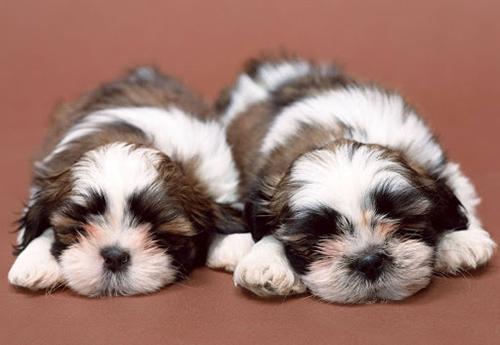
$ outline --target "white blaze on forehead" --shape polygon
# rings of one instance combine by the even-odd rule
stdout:
[[[375,150],[369,147],[360,147],[353,154],[349,152],[350,148],[346,145],[339,145],[335,151],[324,149],[318,150],[308,153],[297,159],[292,168],[290,179],[293,184],[299,187],[291,196],[291,207],[294,212],[299,212],[305,209],[323,206],[332,208],[354,221],[362,218],[362,207],[368,194],[373,188],[382,183],[388,183],[390,187],[396,190],[410,187],[409,183],[398,173],[388,170],[389,167],[397,167],[395,163],[381,157],[382,151]]]
[[[350,128],[349,138],[364,143],[372,143],[403,150],[424,167],[432,168],[440,164],[443,154],[441,149],[437,143],[433,141],[432,134],[423,121],[410,109],[406,105],[401,96],[373,87],[350,87],[342,89],[327,91],[299,101],[286,108],[276,117],[265,138],[260,151],[265,155],[270,154],[275,148],[284,144],[292,136],[296,135],[303,124],[320,127],[335,128],[344,125]]]
[[[158,172],[155,166],[159,161],[158,151],[152,149],[142,148],[137,148],[125,143],[116,143],[104,146],[86,153],[79,162],[72,167],[71,173],[76,182],[73,192],[77,201],[85,204],[85,197],[80,200],[79,195],[85,196],[92,190],[102,191],[105,195],[109,210],[114,215],[113,219],[118,220],[124,211],[126,201],[134,192],[142,190],[153,185],[157,180],[158,176]]]

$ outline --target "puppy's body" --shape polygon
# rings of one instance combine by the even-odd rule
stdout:
[[[232,207],[237,207],[238,176],[222,128],[213,119],[213,113],[203,100],[174,78],[163,76],[152,68],[142,67],[132,72],[124,79],[104,85],[80,98],[76,103],[62,108],[57,112],[35,166],[31,197],[21,221],[18,248],[19,255],[9,274],[11,283],[33,289],[46,288],[64,284],[84,295],[124,295],[150,292],[183,277],[195,266],[204,263],[209,241],[217,232],[226,233],[245,231],[242,225],[233,215]]]
[[[453,274],[485,263],[491,256],[495,245],[474,214],[478,199],[469,180],[462,175],[457,165],[449,161],[433,134],[416,112],[399,94],[352,79],[334,66],[318,66],[299,59],[276,61],[254,61],[238,79],[234,87],[221,95],[218,105],[241,176],[240,192],[244,195],[246,219],[257,242],[250,254],[241,261],[235,272],[235,282],[260,295],[284,294],[302,292],[306,289],[326,300],[337,302],[363,302],[404,298],[427,286],[434,271]]]

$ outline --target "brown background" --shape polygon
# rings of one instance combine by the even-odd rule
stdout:
[[[0,155],[2,163],[0,185],[0,329],[0,344],[144,344],[148,343],[183,344],[327,344],[410,344],[500,344],[500,255],[496,256],[488,268],[456,278],[436,278],[428,289],[400,303],[353,306],[330,305],[305,296],[287,299],[261,300],[232,287],[231,275],[204,269],[197,269],[189,280],[155,294],[128,298],[88,299],[66,291],[49,294],[20,291],[8,285],[6,275],[14,259],[9,252],[15,237],[10,232],[29,187],[29,157],[40,143],[50,111],[57,101],[76,97],[79,93],[117,75],[122,68],[142,63],[153,63],[182,78],[195,89],[211,97],[234,77],[243,59],[262,51],[274,51],[280,48],[322,60],[337,59],[354,73],[401,89],[419,108],[439,134],[453,159],[460,162],[483,198],[480,214],[495,240],[500,241],[498,201],[500,181],[499,164],[500,124],[500,4],[499,0],[395,1],[243,1],[136,1],[0,0]]]

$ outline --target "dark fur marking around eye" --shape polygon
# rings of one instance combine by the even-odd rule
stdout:
[[[428,211],[429,206],[429,200],[423,195],[410,188],[408,188],[397,190],[391,188],[390,185],[384,184],[378,186],[371,190],[368,196],[366,203],[367,208],[373,207],[377,214],[398,220],[404,218],[406,221],[415,222],[421,221]]]
[[[84,195],[84,199],[86,200],[86,204],[84,205],[68,201],[68,202],[61,206],[59,211],[62,215],[66,217],[84,224],[88,222],[90,216],[102,216],[106,214],[107,208],[107,201],[105,195],[99,190],[92,189]]]
[[[393,236],[402,240],[415,240],[423,242],[430,246],[434,246],[438,239],[439,232],[432,224],[432,216],[433,200],[424,193],[410,188],[399,190],[395,190],[384,184],[373,189],[369,194],[369,198],[367,204],[374,208],[376,213],[383,216],[396,221],[402,227],[393,233]]]
[[[72,244],[78,242],[79,237],[83,236],[87,236],[86,230],[82,226],[76,225],[71,226],[63,227],[58,227],[55,232],[56,232],[54,241],[51,248],[51,252],[57,259],[61,255],[64,250]]]
[[[83,225],[92,221],[92,217],[105,215],[107,210],[107,201],[103,192],[95,189],[92,189],[83,195],[86,202],[85,206],[71,201],[67,201],[60,206],[55,213],[57,215],[55,223],[51,224],[54,228],[55,236],[55,240],[50,251],[57,259],[65,249],[73,243],[78,242],[78,237],[87,235]]]
[[[127,201],[128,209],[132,215],[133,221],[139,224],[150,224],[155,227],[162,223],[172,221],[177,217],[184,216],[184,214],[178,205],[174,205],[170,199],[163,192],[149,188],[144,190],[136,192],[129,197]]]
[[[338,212],[330,208],[323,206],[304,211],[301,215],[297,216],[286,222],[286,229],[281,235],[285,236],[285,253],[291,265],[297,273],[304,274],[308,271],[309,265],[317,254],[315,250],[317,244],[321,239],[339,235],[345,231],[352,231],[353,225]]]
[[[308,272],[310,263],[311,263],[311,259],[303,252],[295,245],[285,244],[285,253],[288,260],[291,266],[298,274],[303,275]]]
[[[168,223],[174,223],[180,219],[185,220],[187,216],[180,206],[176,204],[169,198],[165,194],[161,189],[146,188],[133,194],[128,198],[127,203],[128,210],[132,217],[132,223],[136,225],[143,224],[151,224],[150,235],[159,247],[164,248],[167,253],[173,257],[172,265],[177,268],[179,279],[183,278],[193,266],[201,265],[200,258],[204,256],[199,254],[202,252],[198,250],[199,245],[197,236],[192,237],[170,232],[168,230]],[[180,226],[174,224],[173,227]]]
[[[100,191],[93,189],[89,192],[89,194],[87,198],[87,203],[86,208],[87,214],[94,215],[103,215],[106,213],[107,205],[107,201],[105,195]]]
[[[320,206],[316,208],[307,210],[287,223],[288,234],[295,234],[306,233],[318,237],[333,235],[337,234],[341,231],[340,222],[345,226],[350,227],[347,221],[336,211],[330,208],[324,206]]]
[[[413,189],[407,188],[400,190],[392,190],[388,184],[384,184],[373,189],[370,193],[366,203],[368,207],[372,206],[378,214],[406,223],[418,223],[429,222],[433,229],[432,233],[441,233],[445,231],[465,229],[468,227],[468,218],[464,207],[455,195],[444,182],[438,180],[431,185]],[[435,234],[432,236],[434,241]]]
[[[434,231],[432,227],[426,227],[418,231],[403,228],[396,230],[393,234],[393,236],[402,240],[414,240],[423,242],[430,246],[435,246],[438,239],[436,232]]]

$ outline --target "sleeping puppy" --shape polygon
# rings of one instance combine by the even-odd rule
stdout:
[[[364,83],[351,78],[333,65],[318,65],[299,59],[292,59],[251,61],[232,87],[221,94],[216,106],[227,129],[228,140],[232,147],[236,163],[242,174],[240,189],[246,203],[244,216],[257,243],[235,269],[234,282],[262,296],[302,293],[307,289],[324,300],[342,303],[354,303],[404,299],[428,285],[434,272],[445,274],[454,274],[483,265],[491,258],[495,245],[476,216],[475,208],[479,201],[471,183],[461,172],[457,164],[450,162],[433,133],[414,109],[399,94],[372,83]]]
[[[102,86],[82,96],[76,103],[64,107],[57,112],[35,166],[31,196],[19,224],[19,238],[16,250],[17,258],[7,277],[12,284],[32,289],[54,288],[59,285],[67,285],[79,294],[91,296],[126,295],[152,292],[187,275],[192,268],[205,262],[209,241],[215,238],[217,242],[210,259],[214,268],[235,265],[234,258],[218,257],[218,246],[226,239],[224,234],[246,231],[243,223],[233,216],[236,212],[238,177],[222,127],[215,121],[213,113],[203,100],[176,79],[162,75],[153,68],[141,67],[131,72],[124,78]]]

